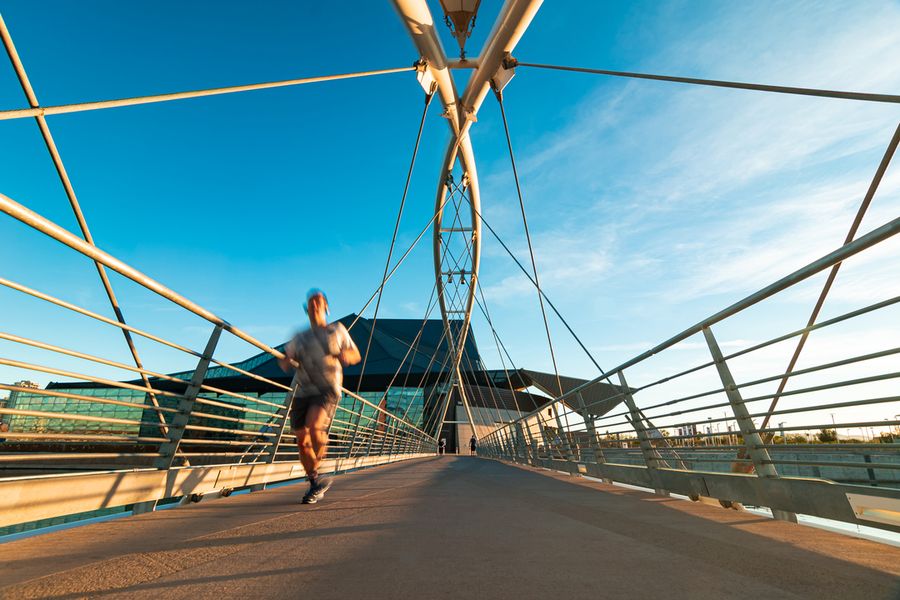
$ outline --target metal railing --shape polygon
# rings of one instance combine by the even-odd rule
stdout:
[[[691,496],[716,498],[727,508],[741,504],[771,508],[777,518],[793,520],[798,513],[900,531],[900,396],[896,388],[900,374],[896,330],[880,331],[889,339],[885,347],[860,353],[855,338],[866,324],[900,323],[900,296],[888,298],[758,343],[737,340],[734,351],[724,354],[712,327],[734,334],[759,325],[757,320],[741,321],[747,310],[860,253],[900,233],[900,218],[893,220],[749,296],[521,418],[502,425],[480,441],[480,453],[496,458]],[[792,344],[810,333],[828,349],[826,358],[793,371],[783,371]],[[610,411],[584,403],[589,387],[614,384],[616,393],[603,399],[604,406],[619,403]],[[774,389],[789,375],[793,387]]]
[[[204,319],[212,328],[205,349],[198,350],[106,317],[23,284],[0,278],[1,287],[51,305],[105,327],[117,328],[190,357],[197,365],[186,373],[171,375],[0,330],[0,340],[18,347],[31,347],[50,357],[47,364],[0,356],[0,363],[27,378],[30,373],[48,374],[70,381],[42,389],[25,384],[0,384],[10,395],[10,404],[0,409],[0,418],[11,427],[0,446],[0,526],[123,505],[152,506],[156,501],[175,497],[196,498],[198,494],[219,493],[305,476],[297,457],[296,439],[289,429],[288,411],[293,389],[285,384],[215,357],[223,334],[234,336],[276,360],[285,355],[137,270],[0,193],[1,211],[166,299],[169,303]],[[390,462],[436,452],[436,440],[418,426],[345,389],[329,433],[330,445],[322,471],[336,471]],[[209,376],[211,368],[252,381],[258,392],[234,391]],[[125,381],[96,375],[96,368],[123,372]],[[60,358],[86,365],[75,370],[57,367]]]

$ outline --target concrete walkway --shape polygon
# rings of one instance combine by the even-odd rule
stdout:
[[[661,497],[581,479],[474,458],[449,456],[415,460],[341,476],[322,503],[310,507],[297,504],[304,489],[298,485],[206,502],[187,507],[89,525],[0,545],[0,596],[7,598],[301,598],[611,598],[714,599],[807,598],[876,599],[900,597],[900,549],[889,546],[695,503]]]

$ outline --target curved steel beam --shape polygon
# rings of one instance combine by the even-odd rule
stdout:
[[[491,80],[500,69],[505,56],[512,53],[542,4],[543,0],[508,0],[504,5],[477,61],[479,66],[470,79],[461,98],[461,109],[470,115],[469,122],[473,121],[489,90]]]
[[[394,5],[410,34],[419,53],[427,62],[427,68],[438,85],[437,93],[442,104],[454,135],[459,134],[460,122],[457,110],[458,93],[448,65],[448,61],[442,45],[436,33],[434,20],[428,7],[424,0],[393,0]]]
[[[480,191],[473,149],[468,131],[490,87],[490,80],[500,68],[504,57],[512,51],[540,7],[542,0],[507,0],[497,19],[480,57],[471,63],[474,70],[462,96],[458,95],[450,67],[459,68],[457,61],[450,65],[435,28],[435,23],[425,0],[392,0],[438,87],[437,91],[452,133],[440,172],[435,209],[436,213],[433,241],[435,275],[440,306],[448,341],[454,354],[451,372],[459,379],[459,367],[474,307],[480,262],[481,240],[481,214]],[[467,245],[469,281],[462,326],[458,338],[454,337],[450,324],[443,278],[443,258],[445,254],[442,244],[443,215],[448,193],[446,182],[457,161],[468,180],[469,216],[471,239]]]

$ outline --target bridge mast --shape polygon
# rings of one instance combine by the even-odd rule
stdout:
[[[458,390],[474,435],[477,434],[471,408],[465,394],[461,372],[461,364],[475,300],[481,249],[480,191],[473,149],[468,132],[491,86],[491,81],[501,69],[504,57],[512,51],[536,13],[543,0],[507,0],[502,9],[479,57],[473,60],[454,61],[452,68],[475,68],[463,95],[458,94],[451,72],[451,67],[435,29],[435,23],[425,0],[392,0],[425,63],[418,76],[425,87],[434,83],[452,133],[440,172],[435,209],[436,215],[433,238],[434,266],[439,302],[452,360],[449,367],[451,375],[450,386],[437,424],[436,435],[440,435],[454,387]],[[460,254],[453,253],[454,245]],[[462,322],[458,329],[453,324]]]

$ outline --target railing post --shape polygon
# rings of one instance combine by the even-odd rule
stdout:
[[[562,443],[567,454],[567,458],[570,462],[576,460],[575,453],[569,440],[568,433],[563,425],[557,406],[564,403],[558,400],[552,406],[552,410],[558,427],[560,442]]]
[[[359,401],[353,396],[352,397],[354,402],[353,406],[354,410],[358,401],[360,405],[357,416],[351,435],[350,443],[347,452],[347,458],[351,458],[353,451],[355,448],[360,424],[363,414],[365,403]],[[352,422],[353,413],[351,412],[350,418]]]
[[[223,325],[216,325],[209,339],[191,379],[190,383],[183,395],[177,408],[178,412],[174,416],[169,429],[169,440],[161,445],[155,467],[162,470],[167,470],[173,465],[176,454],[179,448],[198,395],[222,331]]]
[[[513,442],[511,434],[512,429],[511,426],[507,426],[504,430],[504,435],[503,435],[506,448],[511,460],[515,462],[518,457],[518,453]]]
[[[394,436],[391,441],[391,445],[388,454],[390,456],[394,454],[396,449],[397,454],[403,453],[404,447],[406,440],[404,437],[401,442],[400,434],[401,424],[399,421],[395,427]],[[398,441],[400,442],[398,446]]]
[[[179,402],[177,410],[168,428],[168,440],[160,445],[159,454],[153,466],[159,470],[167,470],[171,469],[195,404],[196,399],[204,380],[223,328],[222,324],[217,324],[210,335],[206,346],[194,371],[190,382]],[[135,514],[154,511],[159,500],[152,500],[134,505],[132,510]]]
[[[625,402],[630,414],[630,420],[638,438],[642,455],[653,485],[655,493],[662,495],[668,495],[668,491],[664,489],[658,472],[660,459],[660,455],[653,447],[639,411],[634,400],[629,387],[622,371],[619,371],[618,376]]]
[[[593,417],[588,411],[581,392],[576,392],[575,396],[579,405],[580,413],[585,423],[586,428],[591,437],[591,447],[595,454],[595,463],[602,464],[606,462],[602,449],[600,445],[595,426]]]
[[[271,464],[275,461],[283,436],[284,429],[286,424],[292,403],[293,398],[296,393],[298,385],[297,383],[290,391],[286,392],[283,406],[279,408],[273,417],[273,422],[269,427],[275,435],[267,442],[266,457],[263,464]],[[266,489],[266,482],[251,486],[251,491],[260,491]]]
[[[380,415],[382,414],[376,409],[373,414],[374,420],[372,423],[372,430],[371,435],[367,444],[365,456],[370,457],[372,453],[372,449],[375,439],[375,435],[378,429]],[[388,427],[387,418],[385,415],[384,426],[384,435],[382,443],[387,439],[387,431]],[[362,414],[362,406],[360,411]]]
[[[532,464],[536,466],[538,459],[538,449],[529,425],[527,419],[524,419],[524,426],[523,428],[526,433],[528,440],[530,451]]]
[[[386,415],[385,432],[385,436],[381,443],[379,450],[379,455],[384,455],[388,440],[389,434],[391,437],[391,449],[388,453],[388,456],[392,455],[394,443],[396,441],[397,429],[397,423],[392,422],[390,425],[386,422],[388,417]]]
[[[515,437],[519,450],[521,451],[524,462],[530,463],[528,449],[525,439],[525,437],[522,426],[520,421],[516,421],[514,424],[515,428]]]
[[[753,463],[758,477],[765,478],[775,478],[779,477],[761,437],[757,431],[749,413],[712,331],[709,327],[703,327],[703,332],[712,357],[714,361],[725,392],[743,438],[743,444]],[[775,519],[797,522],[797,514],[787,511],[771,508]]]
[[[542,413],[543,412],[539,410],[537,413],[538,421],[538,427],[548,460],[553,460],[552,449],[547,434]]]
[[[297,391],[298,383],[290,391],[286,393],[284,404],[276,413],[274,418],[275,422],[272,427],[274,430],[275,435],[271,440],[268,446],[266,458],[264,462],[268,464],[274,463],[283,435],[284,428],[286,424],[290,410],[293,398]]]

